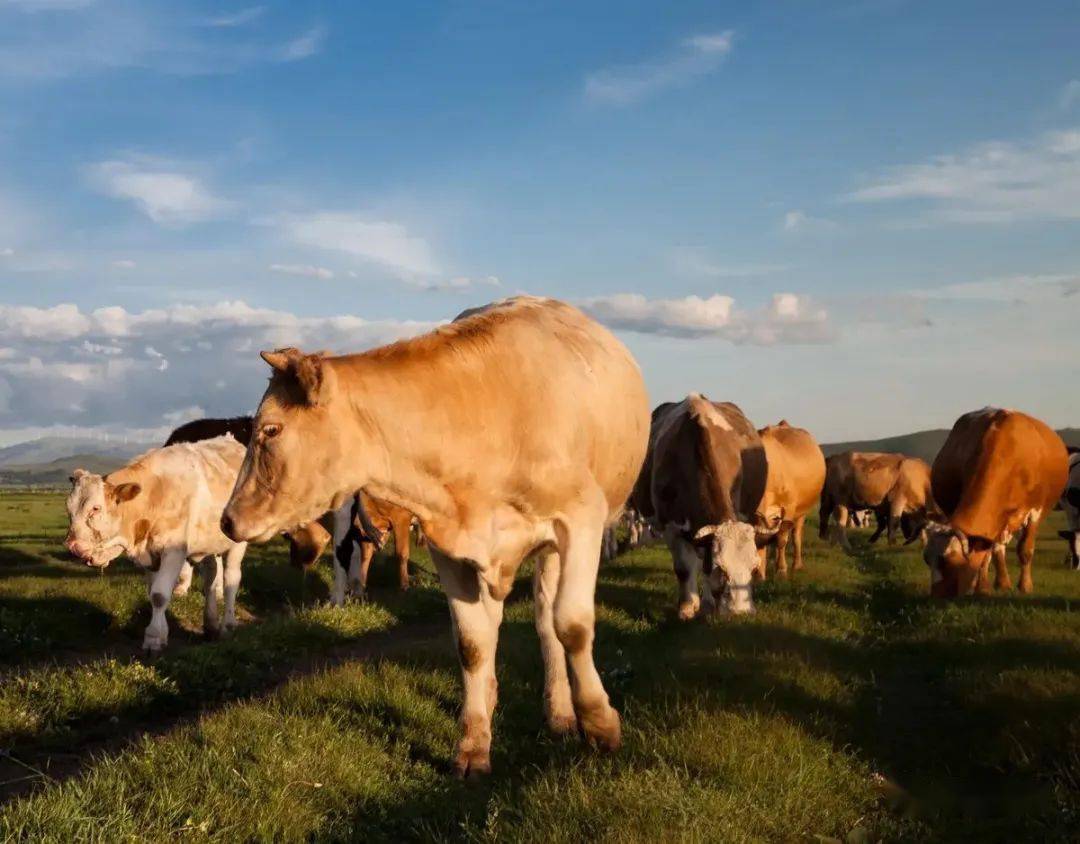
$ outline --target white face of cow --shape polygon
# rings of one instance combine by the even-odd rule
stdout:
[[[138,484],[124,484],[117,486],[108,483],[102,476],[77,469],[71,479],[72,489],[67,499],[66,504],[69,520],[69,530],[65,544],[72,554],[89,565],[99,567],[107,566],[112,560],[124,553],[125,543],[121,535],[121,520],[117,506],[139,494]]]
[[[711,554],[713,569],[709,577],[709,583],[718,607],[722,611],[737,614],[754,612],[752,597],[752,579],[759,560],[755,540],[755,531],[752,525],[739,522],[727,522],[722,524],[708,526],[698,531],[696,539],[711,538]]]

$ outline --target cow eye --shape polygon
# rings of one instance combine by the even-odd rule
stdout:
[[[267,424],[262,427],[261,431],[265,439],[272,439],[278,436],[281,430],[281,425],[277,424]]]

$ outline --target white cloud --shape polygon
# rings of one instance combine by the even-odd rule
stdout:
[[[834,221],[821,217],[812,216],[801,210],[796,209],[787,211],[782,218],[782,227],[785,232],[793,233],[822,232],[834,231],[839,228],[838,224]]]
[[[270,264],[269,270],[277,273],[323,279],[325,280],[334,278],[334,272],[327,268],[311,265],[279,264]]]
[[[590,315],[614,328],[649,334],[688,338],[721,338],[738,344],[771,345],[793,343],[818,343],[831,341],[833,333],[826,310],[804,297],[790,293],[775,293],[765,308],[749,311],[737,309],[731,297],[719,294],[704,298],[692,295],[676,299],[649,299],[640,294],[624,293],[587,299],[579,304]]]
[[[497,287],[502,285],[500,281],[496,276],[487,276],[474,279],[466,276],[456,276],[446,279],[406,279],[406,284],[423,290],[434,291],[466,291],[479,286]]]
[[[228,13],[209,18],[203,21],[203,25],[216,28],[234,28],[248,24],[263,16],[266,10],[266,6],[252,6],[232,13]]]
[[[1080,79],[1072,79],[1062,89],[1059,95],[1058,102],[1059,109],[1064,112],[1071,111],[1076,105],[1080,104]]]
[[[291,216],[281,221],[282,230],[294,243],[342,252],[385,267],[402,277],[438,275],[440,271],[427,240],[410,234],[401,223],[376,220],[357,214],[341,212],[319,212],[314,214]]]
[[[112,262],[112,267],[119,269],[133,269],[137,266],[135,261],[128,259],[119,259]]]
[[[15,249],[8,247],[0,248],[0,257],[12,257],[15,253]]]
[[[0,368],[0,433],[6,428],[63,425],[117,429],[152,429],[162,425],[165,414],[198,406],[211,415],[233,415],[253,410],[265,386],[266,366],[258,357],[258,350],[292,345],[311,350],[325,348],[340,352],[356,352],[430,329],[431,323],[390,320],[372,322],[356,316],[302,317],[283,311],[254,308],[242,302],[221,302],[208,305],[179,305],[136,312],[115,306],[85,312],[68,303],[49,308],[0,305]]]
[[[640,64],[608,68],[589,74],[585,79],[584,92],[586,99],[597,103],[620,106],[632,104],[665,89],[685,84],[716,69],[731,51],[735,33],[729,30],[719,33],[701,34],[685,39],[675,53],[662,59],[654,59]]]
[[[174,428],[189,421],[207,417],[207,413],[205,409],[198,405],[192,405],[190,406],[166,412],[162,414],[162,419],[167,423]]]
[[[927,162],[889,168],[846,197],[858,202],[914,201],[929,206],[928,216],[935,220],[959,223],[1002,223],[1028,219],[1080,219],[1080,127],[1046,133],[1027,141],[982,143],[958,154],[938,156]]]
[[[316,25],[286,44],[281,51],[281,60],[287,62],[302,60],[310,57],[320,52],[327,36],[326,26]]]
[[[226,215],[232,207],[231,203],[212,194],[195,175],[183,172],[174,164],[146,159],[102,161],[87,168],[87,177],[92,187],[109,196],[133,202],[140,210],[158,224],[168,226],[181,226],[217,218]]]

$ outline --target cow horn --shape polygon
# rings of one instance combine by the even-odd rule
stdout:
[[[708,536],[714,536],[718,533],[719,527],[718,525],[706,525],[698,530],[694,538],[697,542]]]

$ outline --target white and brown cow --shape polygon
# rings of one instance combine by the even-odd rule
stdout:
[[[432,333],[360,354],[337,357],[304,354],[293,348],[262,354],[274,372],[255,419],[255,432],[221,526],[236,541],[257,540],[308,522],[346,502],[358,489],[418,516],[450,604],[464,683],[464,701],[455,768],[461,775],[490,771],[491,720],[497,697],[495,654],[504,601],[523,560],[536,553],[535,616],[545,665],[545,708],[549,726],[558,733],[580,729],[597,745],[612,750],[620,744],[620,719],[609,701],[593,661],[594,595],[604,527],[620,515],[644,458],[648,437],[648,403],[642,376],[630,353],[611,333],[569,305],[549,299],[519,297],[470,311]]]
[[[1066,540],[1068,547],[1066,563],[1073,570],[1080,570],[1080,452],[1070,448],[1069,458],[1069,470],[1068,481],[1060,502],[1066,517],[1068,529],[1059,531],[1059,536]]]
[[[662,531],[670,550],[679,586],[679,617],[686,620],[718,608],[735,613],[753,612],[752,578],[758,564],[754,527],[749,523],[760,504],[767,477],[766,456],[759,434],[735,404],[713,402],[695,392],[679,403],[663,403],[653,411],[648,455],[633,491],[634,508]],[[698,593],[697,574],[704,561],[708,581],[701,597]]]
[[[236,626],[235,607],[246,543],[231,540],[220,530],[220,519],[244,458],[245,449],[230,435],[195,443],[178,444],[151,450],[106,477],[77,469],[72,477],[72,489],[66,502],[70,525],[65,545],[77,557],[94,567],[104,567],[122,553],[147,570],[152,616],[144,635],[143,650],[153,653],[162,650],[168,641],[167,607],[186,562],[200,564],[205,596],[204,635],[214,638],[220,631],[217,598],[224,595],[224,629],[229,630]]]
[[[777,424],[759,430],[767,461],[767,479],[765,491],[755,512],[760,558],[759,574],[765,578],[768,547],[776,547],[776,572],[783,577],[787,575],[786,547],[790,538],[794,547],[794,571],[803,569],[802,540],[806,516],[819,500],[825,480],[826,470],[823,453],[812,435],[806,430],[791,426],[785,419]]]
[[[989,591],[987,569],[992,555],[997,567],[996,589],[1010,588],[1003,548],[1014,534],[1017,538],[1017,552],[1021,568],[1018,590],[1027,594],[1033,590],[1031,571],[1035,540],[1040,522],[1059,500],[1068,478],[1068,456],[1061,438],[1042,421],[1015,410],[985,408],[959,417],[932,466],[933,497],[948,521],[947,529],[932,531],[923,555],[931,574],[931,594],[942,598]]]

